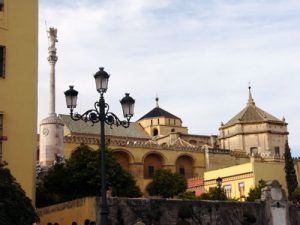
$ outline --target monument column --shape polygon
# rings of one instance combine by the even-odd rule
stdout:
[[[57,29],[51,27],[47,30],[49,43],[48,52],[48,61],[50,65],[49,93],[48,106],[48,117],[42,120],[40,124],[40,128],[39,151],[40,149],[39,158],[39,162],[41,166],[49,166],[53,165],[55,161],[60,161],[63,157],[63,139],[64,135],[63,133],[64,129],[64,125],[61,119],[56,115],[55,108],[55,66],[58,59],[56,52],[56,42],[58,42],[57,37]]]

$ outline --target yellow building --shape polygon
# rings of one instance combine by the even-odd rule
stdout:
[[[40,218],[40,225],[47,225],[56,223],[60,225],[69,225],[74,224],[79,225],[86,224],[85,221],[97,221],[97,213],[99,214],[96,209],[97,205],[97,201],[96,197],[86,197],[63,203],[54,205],[47,207],[38,209],[37,211]]]
[[[111,127],[106,125],[105,129],[106,137],[106,141],[113,154],[123,168],[131,173],[134,177],[143,192],[152,178],[153,173],[158,169],[163,168],[169,169],[173,172],[177,172],[188,178],[203,176],[205,168],[204,150],[199,146],[193,145],[178,136],[172,143],[159,143],[152,138],[142,127],[139,121],[131,123],[129,128],[117,127]],[[59,115],[59,117],[64,124],[64,154],[65,158],[69,158],[73,150],[81,143],[87,144],[94,149],[98,149],[99,139],[99,124],[92,125],[81,121],[74,121],[67,115]],[[165,111],[167,113],[143,117],[142,122],[146,120],[157,120],[161,121],[168,120],[170,114]],[[201,136],[201,138],[210,141],[210,136]],[[171,129],[166,124],[166,129]],[[181,127],[178,124],[178,129]]]
[[[1,0],[0,3],[0,137],[0,161],[6,161],[10,170],[30,198],[34,200],[35,192],[35,172],[36,150],[36,133],[37,111],[37,87],[38,39],[37,29],[38,13],[38,0],[33,0],[19,1]]]
[[[204,187],[207,192],[211,187],[217,187],[217,178],[222,178],[222,186],[224,189],[228,198],[233,199],[244,200],[248,195],[250,188],[253,188],[258,185],[258,183],[261,179],[265,181],[277,179],[282,186],[286,190],[286,185],[284,167],[284,161],[265,161],[260,158],[251,158],[251,162],[246,163],[238,165],[215,170],[204,172]]]

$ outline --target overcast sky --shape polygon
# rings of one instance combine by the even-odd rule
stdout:
[[[136,100],[134,122],[155,107],[155,98],[158,94],[160,107],[181,118],[184,126],[188,127],[189,133],[205,135],[217,134],[221,121],[225,123],[246,106],[248,95],[248,82],[251,82],[252,94],[257,106],[280,119],[284,116],[288,122],[289,142],[294,156],[300,156],[300,40],[300,0],[251,0],[247,1],[237,0],[132,0],[62,0],[58,1],[40,0],[39,14],[39,121],[48,115],[49,73],[49,65],[47,61],[48,45],[46,26],[52,26],[58,29],[58,40],[57,47],[58,61],[56,67],[56,112],[67,114],[64,92],[71,83],[79,92],[78,109],[81,113],[91,108],[98,97],[95,87],[93,76],[102,65],[110,75],[109,88],[105,96],[113,112],[122,117],[121,107],[119,103],[125,92],[129,92]]]

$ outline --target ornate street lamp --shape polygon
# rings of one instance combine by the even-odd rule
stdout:
[[[220,187],[222,186],[222,178],[220,177],[219,176],[216,180],[217,186]]]
[[[125,120],[121,120],[113,113],[109,111],[109,105],[105,102],[103,94],[107,91],[109,75],[107,72],[105,72],[103,67],[100,67],[98,72],[94,76],[96,84],[96,90],[100,93],[100,97],[98,101],[94,103],[94,109],[91,109],[82,114],[72,112],[76,108],[77,102],[78,91],[74,90],[74,86],[70,86],[69,90],[65,91],[65,93],[67,108],[70,108],[70,114],[71,118],[75,121],[82,120],[85,122],[91,122],[93,126],[96,123],[100,122],[100,139],[101,147],[100,145],[101,167],[101,225],[108,225],[108,208],[106,194],[107,189],[106,185],[106,181],[105,154],[105,123],[111,126],[114,125],[123,127],[128,128],[130,124],[130,120],[133,115],[134,111],[134,106],[135,100],[126,93],[124,98],[120,100],[122,107]]]

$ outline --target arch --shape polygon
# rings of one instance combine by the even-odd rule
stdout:
[[[77,222],[72,222],[72,225],[77,225]]]
[[[112,153],[113,156],[122,167],[124,169],[127,171],[129,171],[130,164],[131,158],[130,160],[131,156],[128,153],[128,152],[121,150],[116,150],[112,151]]]
[[[171,132],[175,132],[176,131],[174,127],[173,129],[172,127]]]
[[[152,177],[155,171],[161,168],[163,168],[164,162],[165,161],[163,156],[160,154],[152,152],[152,153],[147,154],[144,158],[143,163],[144,161],[144,178],[148,178],[148,179]]]
[[[158,132],[159,133],[157,128],[154,128],[152,131],[152,136],[158,136]]]
[[[121,148],[117,148],[119,149],[112,149],[111,151],[112,153],[117,152],[123,152],[127,154],[129,158],[129,162],[132,163],[136,162],[135,161],[135,157],[134,156],[129,150]]]
[[[90,225],[90,220],[88,219],[86,219],[84,223],[84,225]]]
[[[256,156],[258,153],[258,148],[256,147],[250,147],[250,156]]]
[[[182,175],[186,178],[192,178],[193,176],[193,171],[194,161],[193,157],[190,156],[186,154],[182,154],[184,155],[179,156],[176,161],[176,171],[177,173]]]

